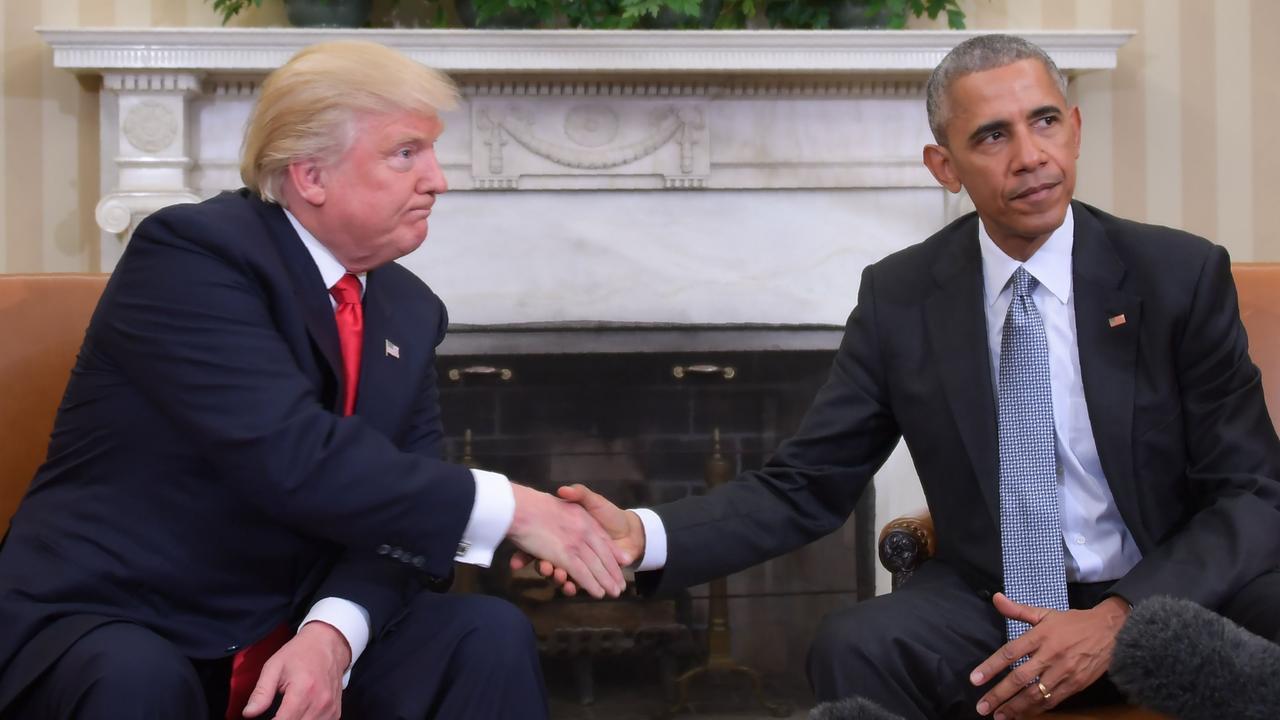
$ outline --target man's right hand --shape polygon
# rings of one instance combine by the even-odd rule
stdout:
[[[545,493],[512,483],[516,506],[508,536],[520,551],[530,556],[545,560],[595,598],[602,598],[607,594],[617,598],[626,587],[620,567],[630,563],[635,555],[620,548],[584,505],[566,501]]]
[[[557,491],[559,498],[583,507],[608,535],[613,544],[624,556],[634,560],[642,559],[645,548],[645,534],[643,524],[634,512],[621,509],[605,498],[580,484],[560,487]],[[577,589],[574,582],[578,578],[571,572],[566,572],[566,567],[548,557],[529,552],[515,554],[511,561],[512,568],[517,570],[536,561],[539,574],[552,579],[562,586],[562,591],[567,595],[574,595]],[[581,586],[590,592],[589,587]]]

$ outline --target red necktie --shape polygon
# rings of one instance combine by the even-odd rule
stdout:
[[[233,661],[228,702],[225,720],[243,720],[242,712],[258,680],[265,663],[292,638],[293,633],[287,624],[282,624],[265,637],[237,654]]]
[[[337,303],[336,318],[343,365],[343,415],[351,415],[354,411],[359,374],[363,331],[362,287],[358,278],[348,272],[329,290]],[[266,637],[237,654],[233,662],[226,720],[242,720],[242,712],[267,660],[289,641],[293,634],[288,625],[281,625]]]
[[[360,281],[355,275],[347,273],[329,290],[337,303],[335,318],[339,336],[343,368],[344,397],[343,402],[343,415],[350,415],[354,412],[360,368],[363,330],[362,287]]]

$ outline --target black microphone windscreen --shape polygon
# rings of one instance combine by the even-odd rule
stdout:
[[[859,697],[851,697],[821,704],[811,710],[808,720],[904,720],[902,717],[885,709],[871,700]]]
[[[1275,720],[1280,717],[1280,645],[1251,633],[1227,619],[1192,602],[1168,597],[1155,597],[1137,604],[1118,635],[1109,673],[1112,681],[1132,702],[1183,720]]]

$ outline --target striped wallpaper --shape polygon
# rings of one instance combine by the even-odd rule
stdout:
[[[1084,116],[1084,140],[1078,188],[1079,198],[1126,217],[1185,228],[1224,244],[1238,260],[1280,260],[1280,234],[1265,208],[1280,199],[1280,143],[1266,138],[1266,126],[1280,116],[1280,80],[1265,68],[1280,68],[1280,0],[962,0],[973,29],[1135,29],[1139,34],[1121,50],[1117,71],[1089,74],[1074,81],[1073,91]],[[33,30],[38,25],[103,26],[217,26],[220,21],[204,0],[4,0],[0,16],[0,48],[4,62],[0,80],[0,219],[0,272],[95,271],[97,232],[91,215],[99,194],[96,87],[52,66],[51,53]],[[277,0],[265,0],[264,7],[235,20],[238,25],[283,24],[283,10]]]

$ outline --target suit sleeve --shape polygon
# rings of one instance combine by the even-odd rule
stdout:
[[[415,594],[424,590],[424,575],[406,564],[392,561],[364,552],[347,551],[334,567],[315,594],[315,598],[337,597],[356,603],[369,613],[371,638],[378,637],[391,619],[400,612]],[[425,375],[416,396],[416,401],[402,437],[401,449],[438,462],[443,456],[443,436],[435,362],[427,362]],[[436,348],[443,341],[447,328],[447,314],[442,303],[437,303],[440,311],[439,334],[433,343]],[[445,581],[429,584],[428,589],[443,590],[452,578],[451,570]]]
[[[344,420],[323,408],[272,319],[267,291],[250,263],[209,240],[154,217],[140,226],[108,286],[96,319],[96,347],[161,412],[192,439],[202,457],[233,492],[259,511],[301,534],[330,541],[357,553],[370,553],[383,544],[422,558],[421,570],[436,577],[447,577],[473,502],[474,484],[467,469],[399,449],[392,441],[364,423]]]
[[[1209,607],[1219,607],[1252,578],[1280,564],[1280,444],[1266,408],[1259,370],[1250,359],[1226,251],[1215,246],[1201,269],[1184,328],[1174,348],[1186,452],[1186,488],[1193,509],[1187,521],[1167,536],[1111,589],[1132,603],[1159,594],[1186,597]]]
[[[643,592],[666,592],[721,577],[782,554],[838,529],[852,512],[861,493],[900,439],[900,430],[889,408],[876,317],[873,265],[863,271],[857,305],[849,319],[829,377],[793,437],[786,441],[760,471],[748,472],[712,492],[654,508],[666,531],[668,544],[667,563],[663,570],[639,574],[639,584]]]

